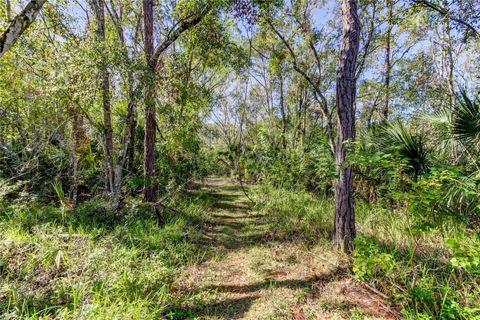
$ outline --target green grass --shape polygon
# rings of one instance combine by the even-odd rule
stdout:
[[[73,211],[62,212],[61,208],[24,201],[0,203],[0,317],[8,319],[192,319],[243,314],[252,318],[274,313],[278,319],[288,318],[299,301],[304,301],[303,310],[316,316],[338,312],[351,318],[363,318],[366,311],[351,305],[343,298],[337,301],[337,290],[345,285],[332,270],[347,266],[349,258],[334,248],[330,241],[334,209],[333,203],[303,191],[278,189],[262,186],[248,188],[258,204],[253,208],[235,184],[219,182],[210,185],[212,190],[198,190],[182,197],[173,204],[180,212],[164,211],[166,223],[159,227],[152,209],[129,198],[122,212],[114,212],[100,199],[83,203]],[[379,203],[371,204],[356,202],[358,238],[350,266],[356,278],[384,293],[407,319],[480,319],[480,271],[478,263],[479,236],[459,221],[445,220],[435,228],[412,232],[407,211],[402,208],[388,209]],[[318,300],[306,300],[314,291],[316,280],[311,280],[310,272],[322,275],[332,273],[332,279],[324,279],[325,290],[320,293]],[[222,285],[240,288],[230,293],[211,289]],[[216,235],[215,239],[205,240],[209,232]],[[209,231],[203,228],[213,224],[215,228]]]
[[[0,212],[0,314],[3,318],[48,319],[53,318],[70,319],[157,319],[162,317],[162,311],[179,298],[171,293],[170,286],[182,267],[200,261],[208,252],[198,245],[201,234],[199,230],[209,202],[199,197],[175,204],[182,210],[183,214],[165,212],[167,224],[158,226],[150,209],[131,202],[122,212],[115,214],[99,201],[86,202],[73,211],[67,212],[64,220],[61,210],[54,207],[36,204],[3,203]]]
[[[404,208],[389,209],[378,203],[370,204],[360,201],[356,202],[356,222],[358,235],[352,266],[355,276],[386,294],[390,300],[398,305],[403,316],[409,319],[480,319],[480,234],[470,230],[463,224],[454,219],[442,221],[439,225],[421,230],[414,230],[415,226]],[[303,191],[293,190],[281,190],[263,186],[257,188],[256,193],[258,210],[266,215],[279,239],[303,241],[307,243],[317,243],[321,241],[329,241],[332,228],[334,206],[332,200],[324,200]]]

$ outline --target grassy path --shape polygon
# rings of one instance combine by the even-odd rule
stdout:
[[[250,203],[238,185],[224,179],[208,179],[204,187],[213,200],[213,205],[210,209],[209,220],[204,229],[205,245],[211,246],[215,252],[212,259],[192,266],[185,270],[172,288],[177,294],[189,297],[184,305],[174,310],[169,317],[176,319],[370,319],[398,319],[385,302],[362,285],[353,280],[344,266],[348,263],[347,258],[331,247],[328,242],[313,246],[295,242],[275,241],[269,233],[267,219],[253,210]]]

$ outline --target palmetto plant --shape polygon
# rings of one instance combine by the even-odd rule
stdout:
[[[386,124],[381,131],[380,145],[387,148],[395,146],[398,153],[401,157],[405,159],[409,167],[408,173],[415,179],[424,174],[428,168],[429,162],[428,156],[429,152],[426,146],[423,136],[415,133],[411,130],[404,126],[402,122],[398,121],[394,121]]]
[[[457,97],[457,103],[452,111],[450,128],[453,138],[454,138],[464,144],[469,149],[473,148],[476,149],[480,146],[480,98],[478,97],[471,99],[463,89]]]

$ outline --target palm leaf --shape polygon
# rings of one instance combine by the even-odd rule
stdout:
[[[463,143],[468,147],[478,147],[480,143],[480,100],[478,97],[473,100],[469,98],[465,91],[462,91],[457,97],[457,103],[452,111],[451,130],[453,137]]]
[[[388,148],[390,146],[396,146],[400,156],[406,160],[410,168],[410,175],[415,179],[426,172],[429,163],[428,156],[428,152],[422,135],[414,134],[404,126],[402,122],[398,121],[394,121],[386,124],[383,128],[382,132],[382,136],[379,141],[381,145]]]

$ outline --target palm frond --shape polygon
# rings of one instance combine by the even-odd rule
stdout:
[[[415,179],[425,173],[428,167],[429,162],[428,157],[429,152],[428,152],[423,135],[415,134],[404,126],[402,122],[398,121],[394,121],[386,124],[383,129],[383,134],[379,141],[385,147],[396,146],[399,154],[402,157],[406,160],[410,168],[410,175]]]
[[[468,147],[478,147],[480,144],[480,100],[478,97],[474,99],[470,99],[465,91],[462,91],[457,97],[457,103],[452,111],[451,130],[453,137],[463,143]]]

